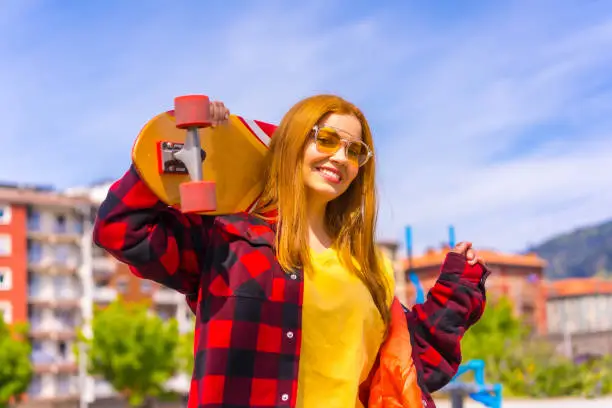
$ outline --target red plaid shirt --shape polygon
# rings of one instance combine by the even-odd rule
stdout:
[[[275,226],[247,214],[216,216],[186,215],[160,202],[140,179],[132,167],[110,190],[99,211],[94,230],[94,240],[119,260],[128,264],[136,276],[152,280],[184,294],[196,316],[194,353],[195,361],[189,396],[188,408],[247,407],[295,407],[301,336],[301,316],[303,285],[301,274],[286,274],[276,260],[274,249]],[[461,255],[451,254],[447,258],[438,282],[430,292],[425,303],[405,312],[413,340],[413,355],[419,374],[419,381],[428,407],[434,406],[429,394],[445,385],[455,373],[461,360],[460,339],[467,328],[478,320],[485,308],[484,281],[488,273],[479,268],[468,268]]]

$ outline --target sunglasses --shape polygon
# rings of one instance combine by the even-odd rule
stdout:
[[[373,156],[371,149],[362,141],[351,141],[344,139],[339,135],[338,130],[328,125],[320,126],[316,124],[313,128],[314,139],[316,148],[318,152],[328,155],[332,155],[339,151],[344,146],[346,156],[349,161],[361,167]]]

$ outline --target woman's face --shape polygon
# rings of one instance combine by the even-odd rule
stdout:
[[[358,174],[359,166],[356,156],[357,152],[362,152],[365,147],[362,143],[362,127],[358,118],[352,115],[342,115],[333,113],[323,117],[318,124],[318,141],[313,137],[306,143],[302,170],[303,180],[306,187],[308,199],[326,203],[335,199],[344,193]],[[357,142],[350,145],[346,142]]]

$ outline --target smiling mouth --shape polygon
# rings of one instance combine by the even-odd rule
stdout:
[[[324,179],[333,183],[340,183],[343,179],[342,175],[339,171],[326,167],[321,167],[316,167],[316,170],[322,175]]]

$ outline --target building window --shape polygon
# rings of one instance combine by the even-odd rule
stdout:
[[[43,252],[43,248],[41,244],[40,243],[36,241],[28,240],[27,245],[28,258],[29,262],[33,263],[37,263],[41,261],[42,259]]]
[[[5,225],[10,223],[11,221],[11,214],[12,214],[11,210],[11,206],[7,204],[0,204],[0,224]]]
[[[11,236],[7,234],[1,234],[0,237],[0,256],[10,256],[12,251],[12,243]]]
[[[38,340],[32,340],[32,350],[31,359],[34,364],[50,364],[54,362],[54,357],[45,351],[43,345],[42,341]]]
[[[43,313],[41,309],[37,308],[35,309],[29,306],[28,311],[28,322],[31,328],[35,331],[39,329],[43,319]]]
[[[71,383],[71,378],[65,374],[61,374],[57,376],[57,389],[58,395],[63,395],[70,394],[72,390]]]
[[[116,281],[116,287],[117,291],[121,293],[127,293],[128,283],[126,278],[121,278]]]
[[[56,218],[55,233],[61,233],[59,234],[65,233],[67,232],[66,223],[66,217],[63,215],[57,215]]]
[[[43,390],[42,376],[38,375],[34,375],[28,389],[28,395],[32,397],[37,397],[41,395]]]
[[[166,321],[175,316],[175,313],[167,308],[158,308],[156,311],[157,316],[161,318],[162,320]]]
[[[12,289],[12,271],[10,268],[6,267],[0,267],[0,291],[8,291]]]
[[[28,230],[34,232],[40,231],[41,227],[41,219],[40,212],[31,208],[28,208],[28,218],[27,220]]]
[[[60,329],[66,331],[70,331],[75,330],[77,323],[77,319],[75,313],[71,311],[63,310],[58,310],[55,314],[56,321],[58,322]]]
[[[76,216],[74,220],[73,226],[72,228],[74,233],[79,234],[83,234],[84,232],[84,217],[82,216]]]
[[[57,245],[55,249],[55,253],[56,261],[61,264],[67,264],[70,256],[71,251],[71,247],[67,245],[63,244],[64,245]]]
[[[12,304],[9,302],[3,301],[1,302],[0,303],[0,314],[2,317],[4,322],[9,324],[12,323]]]
[[[66,297],[66,293],[70,288],[67,287],[67,277],[64,275],[57,275],[59,276],[54,276],[52,279],[52,283],[54,291],[54,293],[57,297],[61,299],[65,299]]]
[[[61,360],[67,360],[68,358],[68,348],[66,342],[62,341],[58,344],[59,357],[60,355]]]
[[[32,340],[31,344],[33,353],[34,352],[39,352],[43,351],[42,342],[39,340]]]
[[[142,294],[143,293],[149,293],[151,292],[153,287],[151,281],[143,280],[142,280],[140,284]]]

